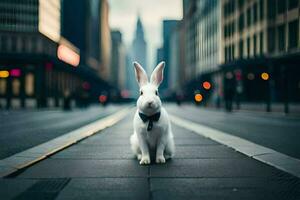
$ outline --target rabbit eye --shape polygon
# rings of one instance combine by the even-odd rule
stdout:
[[[143,91],[140,91],[140,95],[143,95]]]
[[[158,95],[158,91],[156,89],[155,94]]]

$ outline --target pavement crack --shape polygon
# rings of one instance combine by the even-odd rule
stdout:
[[[147,179],[148,187],[148,196],[149,200],[152,200],[153,199],[151,185],[151,174],[150,176],[151,171],[151,167],[149,165],[148,167],[148,175]]]

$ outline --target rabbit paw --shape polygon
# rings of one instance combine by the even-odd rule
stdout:
[[[141,160],[140,161],[140,165],[145,165],[150,164],[150,157],[148,156],[142,156]]]
[[[142,155],[141,154],[137,154],[137,159],[140,161],[142,159]]]
[[[165,163],[166,161],[164,157],[165,156],[159,156],[157,157],[156,158],[156,163]]]

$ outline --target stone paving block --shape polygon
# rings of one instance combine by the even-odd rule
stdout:
[[[76,200],[76,199],[80,200],[85,199],[93,199],[97,200],[102,199],[143,199],[147,200],[149,198],[148,183],[147,178],[95,178],[91,179],[72,179],[70,182],[59,195],[56,200],[72,199]]]
[[[107,146],[99,145],[101,146],[97,145],[90,146],[86,144],[80,144],[82,145],[77,145],[71,148],[69,148],[54,155],[52,158],[71,159],[131,159],[135,158],[131,150],[127,145],[117,146],[111,146],[105,145]]]
[[[175,159],[177,158],[186,159],[190,159],[209,158],[244,158],[244,155],[241,154],[236,152],[232,149],[229,148],[222,145],[206,145],[192,146],[188,146],[182,145],[184,146],[177,146],[176,149]]]
[[[265,190],[257,189],[239,189],[241,190],[235,189],[218,189],[220,190],[212,189],[200,189],[202,190],[193,191],[187,190],[181,193],[177,191],[170,190],[164,191],[156,191],[152,192],[152,200],[187,200],[185,199],[193,200],[221,200],[219,199],[226,200],[293,200],[298,200],[298,193],[296,198],[291,197],[287,190],[286,193],[282,194],[278,191],[271,192],[271,191],[266,192]]]
[[[82,144],[97,145],[110,146],[115,145],[113,146],[118,145],[116,146],[123,145],[127,145],[128,147],[130,146],[129,137],[127,138],[119,138],[115,140],[114,140],[109,137],[101,137],[103,138],[98,138],[92,139],[90,138],[82,141]]]
[[[200,137],[194,138],[174,138],[176,146],[177,145],[218,145],[220,144],[209,139],[202,137],[198,136]]]
[[[37,182],[37,180],[33,180],[29,179],[30,180],[18,179],[5,179],[1,178],[0,181],[0,199],[7,200],[15,198],[18,195],[25,191],[30,187]]]
[[[274,168],[263,164],[257,161],[246,158],[240,159],[235,159],[175,159],[171,160],[164,165],[152,165],[150,169],[150,175],[153,177],[266,177],[271,177],[275,175],[278,171]]]
[[[19,194],[14,198],[18,200],[25,199],[23,200],[32,199],[55,199],[59,192],[67,185],[70,180],[71,179],[66,178],[64,179],[41,179],[37,180],[37,182],[31,186],[25,191]]]
[[[79,177],[146,177],[148,173],[148,166],[140,166],[136,160],[79,160],[57,159],[48,159],[29,168],[17,177],[22,178],[63,178],[68,177],[72,178]]]

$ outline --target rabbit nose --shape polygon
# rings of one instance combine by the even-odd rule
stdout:
[[[148,104],[148,106],[151,106],[153,103],[153,101],[149,101]]]

